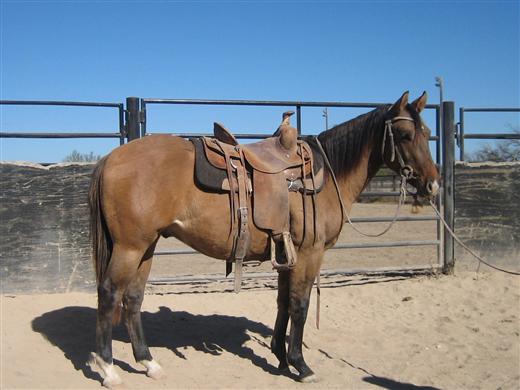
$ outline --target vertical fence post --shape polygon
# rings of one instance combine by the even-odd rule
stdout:
[[[444,208],[443,215],[445,220],[452,230],[454,229],[454,175],[455,153],[455,139],[454,102],[450,101],[446,101],[442,103],[442,142],[443,146],[442,151],[443,196],[443,202]],[[444,229],[443,239],[444,245],[444,262],[443,273],[452,273],[454,266],[454,241],[447,229]]]
[[[460,161],[464,161],[465,158],[464,153],[465,155],[464,136],[464,109],[462,106],[459,110],[459,130],[458,139],[460,151]]]
[[[139,105],[139,98],[135,97],[127,97],[126,102],[126,128],[128,141],[132,141],[132,140],[140,138]]]

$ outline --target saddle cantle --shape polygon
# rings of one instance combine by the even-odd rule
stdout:
[[[214,138],[203,137],[191,139],[195,147],[195,180],[203,190],[229,193],[231,214],[231,232],[234,236],[233,254],[226,264],[226,274],[230,274],[232,261],[235,260],[235,290],[239,291],[241,282],[241,267],[249,245],[249,204],[253,210],[252,222],[259,228],[268,231],[271,238],[271,260],[275,269],[290,269],[296,264],[296,254],[289,230],[289,191],[300,192],[302,196],[313,195],[320,191],[323,185],[323,158],[311,143],[298,139],[297,131],[288,123],[292,112],[286,112],[283,117],[283,121],[273,136],[259,142],[248,144],[239,144],[230,131],[220,124],[214,123]]]

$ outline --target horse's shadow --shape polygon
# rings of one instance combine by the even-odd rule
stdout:
[[[147,338],[148,346],[153,347],[164,347],[169,349],[180,358],[187,359],[182,351],[190,346],[198,351],[215,355],[220,355],[223,350],[250,361],[255,365],[265,371],[272,374],[280,374],[277,368],[247,346],[245,342],[252,341],[261,344],[264,348],[269,348],[264,339],[272,334],[274,330],[259,322],[252,321],[244,317],[238,317],[223,315],[195,315],[185,311],[174,312],[162,305],[157,313],[142,312],[142,319]],[[86,364],[91,351],[94,351],[96,312],[93,308],[77,306],[71,306],[45,313],[32,321],[32,329],[40,333],[50,342],[62,350],[66,358],[70,360],[76,370],[82,371],[85,377],[96,380],[100,379],[99,375],[91,370]],[[130,343],[125,327],[118,324],[113,331],[113,339]],[[114,359],[114,364],[128,372],[141,372],[124,362]]]

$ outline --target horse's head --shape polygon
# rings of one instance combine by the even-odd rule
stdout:
[[[427,95],[425,91],[418,99],[408,104],[408,92],[405,92],[389,109],[385,125],[382,149],[383,160],[387,166],[396,172],[407,177],[407,181],[417,189],[418,195],[430,197],[437,195],[439,189],[440,177],[438,170],[432,159],[429,147],[429,139],[431,131],[421,119],[420,114],[426,105]]]

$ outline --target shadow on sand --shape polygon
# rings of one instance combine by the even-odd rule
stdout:
[[[180,358],[187,359],[181,350],[190,347],[202,352],[218,356],[222,351],[226,351],[244,359],[251,361],[254,365],[271,374],[280,375],[280,371],[274,366],[268,363],[266,359],[255,354],[253,350],[245,345],[247,341],[253,340],[269,350],[269,344],[262,339],[272,336],[273,330],[260,322],[251,321],[244,317],[238,317],[222,315],[195,315],[184,311],[180,312],[174,312],[162,305],[157,313],[142,312],[142,319],[149,347],[163,347],[169,349]],[[96,310],[88,307],[72,306],[45,313],[32,321],[32,329],[36,332],[41,333],[48,341],[62,350],[67,358],[71,361],[75,369],[83,372],[86,377],[97,381],[101,379],[100,375],[90,369],[87,364],[91,351],[95,351],[95,332]],[[113,327],[113,339],[130,343],[124,324]],[[114,359],[114,364],[126,371],[132,373],[141,372],[124,362]]]
[[[226,351],[249,361],[269,374],[278,375],[288,375],[295,380],[297,375],[281,372],[264,358],[259,356],[245,343],[252,340],[269,350],[268,342],[263,340],[272,335],[273,329],[259,322],[251,321],[246,318],[223,315],[195,315],[185,311],[174,312],[162,305],[156,313],[142,312],[142,319],[145,329],[149,346],[168,348],[179,358],[186,359],[182,351],[189,347],[199,351],[217,356]],[[66,358],[70,360],[76,370],[81,371],[86,378],[101,381],[101,377],[86,364],[91,352],[95,350],[95,333],[96,309],[79,306],[71,306],[45,313],[32,321],[32,329],[40,334],[52,344],[62,350]],[[362,381],[390,390],[440,390],[433,387],[421,386],[395,381],[389,378],[377,376],[343,359],[339,359],[351,367],[368,374]],[[113,331],[113,339],[130,343],[125,327],[118,324]],[[114,364],[126,372],[134,373],[145,372],[134,368],[126,362],[114,359]],[[318,350],[330,359],[335,359],[323,350]]]

